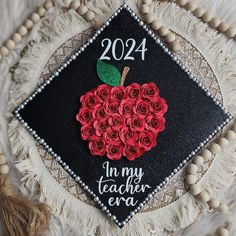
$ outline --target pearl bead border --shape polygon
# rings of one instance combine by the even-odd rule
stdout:
[[[13,112],[15,116],[28,131],[35,139],[38,143],[44,147],[55,159],[81,186],[85,190],[93,197],[95,201],[107,215],[113,221],[121,228],[151,199],[152,199],[155,194],[160,191],[163,187],[180,169],[184,167],[191,158],[193,156],[208,142],[233,118],[230,114],[216,98],[205,88],[203,84],[199,82],[197,78],[195,77],[191,73],[171,51],[165,46],[161,40],[152,30],[148,28],[140,18],[125,4],[123,4],[105,23],[101,28],[97,30],[95,34],[75,53],[49,77],[47,81],[46,81],[40,86]],[[172,60],[180,66],[182,70],[186,72],[191,80],[197,83],[198,87],[202,89],[223,111],[227,115],[227,119],[210,134],[204,141],[199,144],[197,148],[193,151],[175,168],[171,174],[164,179],[151,193],[149,193],[143,202],[139,203],[139,206],[135,210],[131,211],[125,220],[121,222],[118,221],[116,216],[111,214],[107,206],[102,203],[99,198],[83,181],[80,176],[76,175],[72,169],[68,166],[66,162],[63,162],[62,158],[54,152],[52,148],[41,137],[24,121],[19,112],[31,101],[34,99],[37,94],[41,93],[44,88],[51,83],[53,79],[56,79],[61,71],[65,68],[83,52],[102,32],[110,23],[112,19],[116,17],[123,9],[127,10],[131,15],[147,33],[164,51],[168,55],[172,58]]]

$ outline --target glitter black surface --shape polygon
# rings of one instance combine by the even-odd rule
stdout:
[[[142,183],[151,185],[151,190],[144,193],[135,194],[135,198],[141,203],[153,189],[158,185],[204,140],[227,118],[219,106],[214,103],[188,76],[137,23],[126,10],[122,10],[120,14],[112,20],[110,24],[82,54],[66,68],[62,71],[58,77],[29,103],[20,113],[22,117],[37,134],[47,142],[52,148],[89,187],[101,200],[107,206],[108,198],[117,194],[107,194],[99,195],[96,182],[104,172],[101,164],[108,159],[104,157],[95,157],[90,154],[87,142],[82,140],[80,134],[80,125],[76,122],[75,117],[80,105],[80,96],[99,85],[101,81],[97,78],[96,69],[96,62],[104,50],[101,46],[102,39],[107,38],[113,39],[120,38],[124,41],[133,37],[139,44],[144,37],[147,41],[146,46],[145,61],[142,60],[139,54],[135,54],[135,60],[118,60],[111,59],[109,62],[121,70],[126,66],[130,66],[130,70],[124,85],[136,82],[142,84],[146,82],[154,81],[160,89],[160,96],[166,99],[169,109],[165,115],[166,121],[166,130],[158,136],[157,146],[137,160],[131,162],[124,158],[119,161],[110,161],[110,165],[119,169],[125,166],[143,168],[144,174]],[[118,207],[108,207],[111,213],[115,215],[121,223],[135,207],[126,207],[122,205]],[[120,178],[116,181],[120,184],[124,182],[124,178]]]

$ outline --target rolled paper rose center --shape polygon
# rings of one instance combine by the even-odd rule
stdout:
[[[145,144],[149,144],[150,142],[150,141],[149,137],[145,137],[143,140],[144,145]]]
[[[141,123],[140,120],[134,120],[134,125],[138,127],[141,127]]]
[[[118,92],[116,95],[116,96],[118,100],[122,100],[124,96],[124,94],[121,90],[121,92]]]
[[[126,138],[132,138],[133,136],[132,132],[128,131],[127,133],[126,131]]]
[[[98,142],[97,145],[100,150],[103,148],[103,143],[102,142]]]
[[[140,105],[138,108],[139,111],[143,113],[146,113],[147,109],[147,107],[143,105]]]
[[[136,98],[138,96],[139,92],[139,90],[135,89],[133,89],[131,93],[131,97]]]
[[[135,148],[132,146],[131,146],[130,151],[133,155],[134,154],[137,152]]]
[[[112,139],[113,138],[117,138],[118,136],[118,132],[113,131],[111,134]]]
[[[114,153],[114,154],[119,152],[119,149],[117,147],[113,147],[112,149],[112,153]]]
[[[150,95],[154,95],[154,91],[155,90],[151,89],[147,91],[147,94]]]

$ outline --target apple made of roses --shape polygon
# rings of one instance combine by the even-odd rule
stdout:
[[[153,82],[141,84],[133,83],[127,86],[117,86],[113,87],[106,84],[102,84],[88,92],[80,97],[81,107],[76,116],[76,120],[82,125],[81,130],[81,138],[88,141],[88,146],[92,155],[97,156],[105,156],[112,160],[118,160],[125,156],[130,161],[140,157],[146,152],[157,145],[157,135],[165,129],[165,120],[164,115],[167,111],[168,107],[165,99],[160,97],[158,86]]]

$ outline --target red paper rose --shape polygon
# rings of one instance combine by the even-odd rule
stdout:
[[[84,96],[83,94],[80,98],[80,101],[82,105],[83,106],[88,108],[92,108],[97,103],[97,99],[94,95],[92,91],[89,92],[87,92]]]
[[[121,143],[115,144],[116,143],[112,144],[109,144],[106,146],[107,156],[109,159],[114,160],[119,160],[122,156],[123,149],[123,145]]]
[[[156,146],[156,139],[154,133],[150,131],[146,131],[146,130],[142,132],[139,135],[139,146],[145,150],[146,151],[150,150],[152,147]]]
[[[111,127],[116,130],[120,130],[121,128],[125,127],[125,122],[123,117],[119,114],[113,114],[112,117],[110,117],[108,121]]]
[[[101,138],[100,139],[96,139],[89,142],[89,148],[91,152],[92,155],[103,156],[106,154],[106,145],[105,141]]]
[[[93,126],[95,130],[95,134],[100,137],[101,136],[106,132],[109,127],[109,125],[107,119],[103,119],[99,120],[95,120],[93,124]]]
[[[82,126],[81,131],[81,136],[83,140],[92,140],[96,139],[95,130],[93,126],[89,124]]]
[[[133,103],[129,100],[125,100],[121,101],[120,105],[118,111],[119,109],[119,113],[125,118],[128,118],[132,116],[133,113],[134,115],[133,108]]]
[[[132,144],[136,142],[138,137],[138,133],[133,131],[128,127],[121,129],[120,134],[119,132],[120,138],[120,139],[124,144],[129,143],[131,143]]]
[[[152,83],[144,84],[142,86],[143,94],[143,98],[145,98],[149,100],[153,99],[154,98],[158,95],[159,95],[159,90],[154,82],[150,82]]]
[[[163,116],[167,110],[168,108],[167,104],[166,103],[165,99],[159,97],[157,98],[152,99],[150,103],[151,105],[150,110],[157,115],[159,115]]]
[[[118,102],[120,102],[124,99],[126,95],[124,86],[115,86],[117,87],[113,87],[111,90],[111,98],[112,98]]]
[[[130,161],[135,159],[136,158],[140,157],[142,154],[142,152],[139,146],[140,145],[134,144],[128,144],[126,145],[125,146],[125,147],[123,151],[123,155],[127,157],[128,161],[129,159]]]
[[[110,98],[111,89],[110,86],[107,85],[107,84],[103,84],[99,86],[98,86],[96,90],[94,92],[95,97],[97,98],[99,102],[103,102],[107,99]]]
[[[113,100],[108,100],[104,102],[104,104],[105,110],[108,116],[110,116],[115,113],[118,113],[119,103],[117,101]]]
[[[116,142],[120,142],[120,132],[118,130],[112,129],[110,126],[108,130],[107,128],[107,130],[104,134],[104,137],[107,143],[111,142],[112,143]]]
[[[150,106],[149,101],[145,101],[141,99],[139,99],[136,103],[136,104],[133,109],[134,113],[141,117],[143,117],[143,118],[147,116],[148,114],[149,116],[150,110]]]
[[[92,115],[94,119],[98,119],[97,120],[106,118],[106,114],[105,109],[101,104],[97,104],[97,106],[96,104],[92,111]]]
[[[132,83],[132,84],[126,87],[126,93],[128,98],[135,102],[136,100],[142,96],[142,91],[141,86],[137,83]]]
[[[85,107],[84,107],[82,108],[81,108],[79,112],[76,116],[77,121],[78,121],[83,125],[85,125],[92,122],[93,120],[92,114],[92,110]]]
[[[81,132],[82,140],[89,140],[89,148],[92,155],[102,156],[106,155],[110,160],[119,160],[123,155],[129,160],[133,160],[152,148],[157,145],[157,135],[165,129],[165,120],[164,115],[168,108],[166,101],[159,96],[159,90],[154,82],[141,85],[134,83],[126,87],[122,86],[111,87],[107,85],[103,84],[81,96],[80,100],[82,105],[76,117],[77,121],[82,125]]]
[[[163,131],[165,128],[165,118],[161,116],[155,115],[151,115],[146,118],[146,123],[145,125],[146,129],[151,131],[155,134],[156,134]]]

